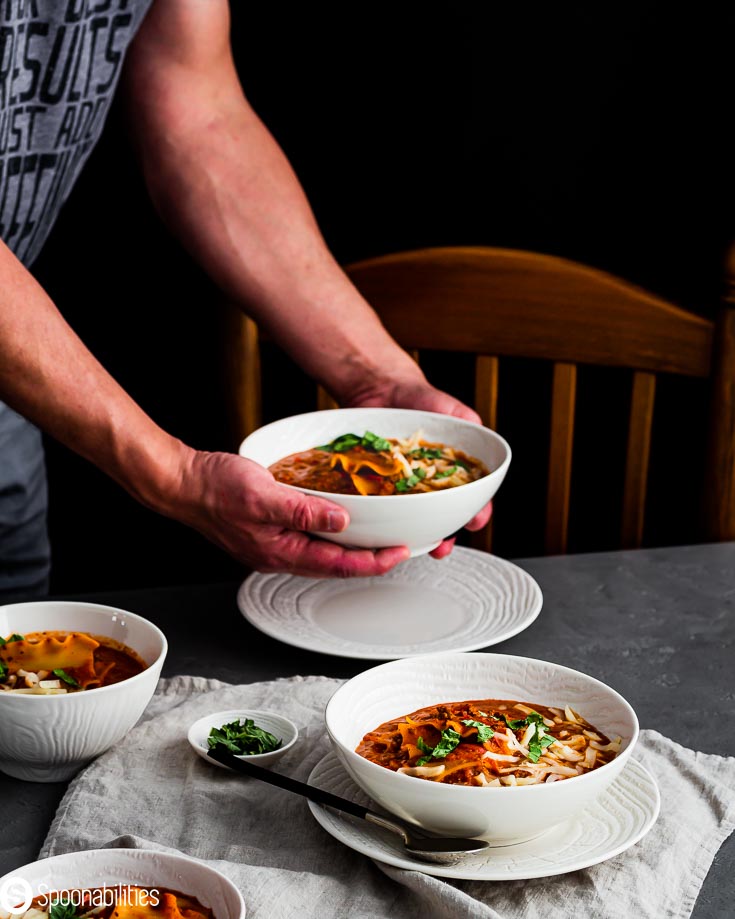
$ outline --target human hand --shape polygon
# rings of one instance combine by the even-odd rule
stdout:
[[[430,385],[419,371],[419,376],[405,380],[378,382],[370,391],[358,393],[348,404],[355,407],[379,407],[410,408],[452,415],[481,425],[481,418],[476,412],[449,394]],[[464,527],[471,531],[481,530],[489,522],[492,512],[492,502],[490,502]],[[450,554],[457,538],[453,536],[446,539],[434,550],[430,553],[435,558],[440,559]]]
[[[348,526],[349,516],[345,509],[325,499],[313,497],[279,484],[268,471],[258,464],[237,455],[224,453],[205,453],[191,450],[184,456],[180,490],[167,514],[191,526],[242,563],[261,572],[285,572],[310,577],[365,577],[383,574],[410,556],[406,546],[374,550],[345,548],[324,539],[316,538],[320,532],[340,532]]]

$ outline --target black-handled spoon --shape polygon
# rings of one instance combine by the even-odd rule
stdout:
[[[401,836],[407,851],[412,855],[425,861],[451,866],[465,856],[478,853],[489,847],[489,843],[480,839],[448,837],[427,837],[393,818],[387,818],[374,812],[363,806],[325,790],[264,768],[235,755],[221,745],[208,751],[208,756],[233,770],[276,786],[316,802],[365,820]]]

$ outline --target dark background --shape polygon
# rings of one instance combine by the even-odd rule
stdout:
[[[568,5],[515,14],[486,5],[391,7],[371,4],[342,11],[297,12],[284,5],[254,16],[251,3],[232,4],[234,53],[247,96],[293,162],[335,256],[342,262],[400,249],[442,244],[480,244],[530,249],[572,258],[614,272],[703,315],[714,316],[721,293],[723,256],[732,231],[731,52],[734,17],[646,2],[599,11]],[[226,310],[220,296],[156,220],[133,160],[120,114],[117,110],[34,271],[91,349],[161,426],[202,450],[237,449],[228,424],[224,353]],[[236,577],[239,568],[196,535],[141,508],[96,470],[53,442],[48,444],[55,593]],[[630,378],[619,370],[583,369],[579,379],[571,531],[572,550],[604,549],[616,545]],[[496,502],[496,551],[505,556],[541,553],[550,368],[521,361],[502,362],[499,429],[514,446],[514,464]],[[702,457],[707,391],[704,383],[659,378],[646,539],[648,545],[698,541],[701,486],[706,480]],[[266,347],[265,420],[313,407],[311,388],[275,348]],[[427,356],[426,370],[435,383],[470,399],[471,385],[462,360]]]

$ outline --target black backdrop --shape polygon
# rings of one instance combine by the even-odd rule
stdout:
[[[602,11],[568,5],[511,13],[497,5],[463,4],[452,8],[364,4],[346,11],[294,11],[284,4],[254,15],[252,4],[233,3],[233,47],[246,94],[288,154],[309,196],[328,241],[341,261],[420,245],[489,244],[555,253],[610,270],[707,316],[716,311],[732,214],[729,51],[733,23],[723,15],[650,3],[610,6]],[[72,324],[107,367],[162,426],[202,449],[234,449],[227,420],[223,371],[223,313],[217,293],[159,224],[148,203],[117,111],[34,270]],[[54,443],[48,443],[54,591],[66,591],[215,579],[236,575],[238,567],[190,531],[143,510],[93,468]],[[571,548],[600,549],[615,544],[628,381],[615,371],[587,370],[580,375]],[[514,556],[541,552],[548,369],[510,360],[502,366],[500,429],[514,445],[514,465],[496,503],[499,553]],[[696,541],[706,391],[703,385],[664,379],[659,387],[651,488],[648,545]],[[266,385],[266,412],[271,417],[313,407],[298,371],[271,348]],[[435,381],[465,397],[470,393],[463,362],[429,356],[426,366]]]

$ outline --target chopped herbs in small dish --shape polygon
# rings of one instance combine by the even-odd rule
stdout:
[[[219,728],[213,727],[210,732],[208,739],[208,744],[211,750],[220,746],[239,756],[261,755],[277,750],[282,744],[282,739],[256,725],[252,719],[246,717],[243,721],[239,719],[228,724],[223,725]]]
[[[281,715],[272,712],[241,709],[219,712],[208,715],[196,722],[188,731],[188,740],[197,754],[220,768],[228,768],[208,757],[209,751],[217,748],[226,749],[237,756],[246,757],[261,765],[268,765],[282,756],[291,748],[298,738],[298,729],[293,722]]]

